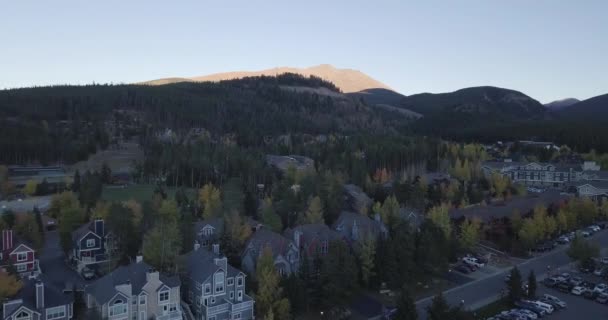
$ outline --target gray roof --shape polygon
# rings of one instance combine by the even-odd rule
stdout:
[[[223,256],[217,255],[210,251],[204,248],[199,248],[188,253],[186,258],[188,273],[189,271],[190,278],[201,283],[222,268],[215,263],[215,259],[220,258],[227,259]],[[235,268],[228,264],[226,264],[227,271],[225,270],[228,276],[235,276],[243,272]]]
[[[466,208],[451,209],[449,213],[451,218],[456,219],[464,217],[469,218],[477,218],[483,221],[488,221],[495,218],[502,218],[511,216],[516,209],[522,215],[523,215],[533,210],[536,206],[541,204],[547,206],[560,203],[567,200],[572,196],[555,191],[547,191],[542,193],[519,197],[515,197],[507,201],[502,201],[489,204],[485,206],[478,205]]]
[[[601,189],[608,189],[608,180],[604,181],[593,181],[585,180],[581,180],[570,184],[576,187],[578,187],[586,185],[590,185],[596,188]]]
[[[284,232],[285,237],[289,239],[295,239],[295,233],[298,232],[301,234],[300,239],[300,245],[308,249],[308,248],[312,249],[311,246],[315,247],[318,242],[323,241],[328,241],[339,240],[343,237],[337,232],[331,229],[325,224],[320,223],[318,224],[307,224],[298,226],[292,229],[289,229]],[[307,253],[312,254],[312,251]]]
[[[77,241],[79,240],[89,232],[93,232],[94,234],[94,221],[92,221],[82,225],[72,232],[72,239],[73,241]]]
[[[358,228],[360,234],[369,234],[376,236],[387,231],[385,225],[381,221],[374,219],[369,218],[367,215],[347,211],[343,211],[333,225],[333,229],[337,230],[339,233],[348,238],[351,238],[353,226],[356,224]]]
[[[136,263],[132,263],[126,266],[122,266],[91,284],[85,288],[85,292],[94,296],[98,303],[103,304],[107,302],[118,292],[115,287],[119,285],[131,283],[132,295],[138,295],[142,292],[142,288],[147,284],[147,273],[153,270],[153,267],[142,261]],[[170,276],[160,273],[159,274],[159,281],[171,288],[178,287],[180,286],[180,281],[178,276]]]
[[[254,249],[254,252],[261,253],[264,248],[268,246],[271,250],[274,257],[281,255],[285,256],[289,249],[289,245],[293,245],[293,241],[281,235],[266,228],[262,227],[252,235],[245,248],[245,252],[247,252],[247,249]]]
[[[604,181],[608,181],[608,171],[584,171],[583,174],[584,179],[591,180]]]
[[[15,296],[13,299],[20,299],[24,302],[20,304],[9,304],[10,308],[6,310],[7,314],[3,315],[6,319],[12,312],[16,311],[19,307],[24,306],[31,310],[42,312],[36,308],[36,282],[41,281],[44,286],[44,308],[48,308],[70,304],[72,304],[74,300],[72,294],[65,294],[59,289],[54,286],[41,274],[36,281],[36,279],[29,280],[27,279],[23,280],[23,286]]]
[[[359,187],[353,184],[344,184],[344,189],[346,196],[348,202],[352,210],[359,211],[363,208],[369,207],[373,204],[373,200]]]
[[[266,163],[284,172],[290,167],[293,166],[297,171],[312,169],[314,168],[314,160],[310,158],[304,156],[292,155],[283,156],[279,155],[266,155]]]

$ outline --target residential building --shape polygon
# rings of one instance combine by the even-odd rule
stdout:
[[[137,257],[136,262],[120,267],[89,285],[85,287],[85,301],[88,309],[94,309],[104,319],[121,319],[144,320],[152,319],[161,320],[182,320],[180,289],[180,281],[178,276],[171,276],[161,273],[143,261],[141,257]]]
[[[219,245],[212,245],[212,251],[195,243],[194,250],[187,255],[187,272],[188,282],[186,283],[188,295],[188,300],[196,320],[215,320],[236,319],[245,320],[254,319],[254,300],[246,294],[245,279],[245,273],[229,265],[226,257],[220,254]]]
[[[524,196],[518,196],[506,201],[501,200],[490,203],[486,205],[476,205],[463,208],[456,208],[449,211],[449,214],[452,219],[478,219],[483,222],[488,222],[495,219],[508,219],[516,212],[523,216],[533,211],[536,206],[541,205],[545,206],[546,208],[559,207],[565,204],[572,196],[555,190],[551,190],[537,194],[531,194]]]
[[[305,254],[308,259],[313,259],[318,256],[320,257],[328,254],[330,242],[337,240],[342,240],[342,236],[337,232],[331,229],[326,225],[322,223],[312,224],[301,225],[294,228],[286,230],[284,234],[287,239],[292,239],[299,252],[301,259]]]
[[[608,180],[602,181],[591,181],[583,180],[585,181],[580,181],[571,185],[570,189],[578,196],[582,197],[586,197],[590,198],[595,201],[603,201],[608,198]]]
[[[12,229],[4,229],[2,233],[0,257],[0,268],[5,269],[12,265],[16,271],[22,277],[36,276],[40,273],[39,262],[36,258],[35,251],[31,246],[26,244],[18,239],[14,235]]]
[[[385,224],[381,220],[379,215],[375,215],[374,219],[369,218],[368,216],[360,213],[351,212],[347,211],[343,211],[333,225],[333,229],[337,231],[350,245],[355,245],[367,237],[375,239],[382,237],[386,237],[388,234],[388,230]]]
[[[218,244],[221,236],[224,231],[224,222],[223,218],[213,218],[201,221],[197,221],[194,225],[195,238],[201,246],[205,248],[209,247],[214,244]]]
[[[251,275],[255,274],[256,267],[258,259],[261,255],[265,248],[270,248],[273,256],[275,266],[279,273],[283,275],[287,275],[298,270],[299,266],[299,255],[298,248],[294,242],[283,236],[264,227],[262,227],[251,236],[245,247],[241,256],[241,265],[244,271]]]
[[[65,294],[60,290],[54,287],[41,276],[37,279],[30,279],[24,280],[23,286],[16,295],[3,302],[3,320],[65,320],[72,319],[73,315],[73,296],[70,294]]]
[[[579,164],[567,164],[539,163],[533,162],[529,163],[519,162],[512,162],[508,159],[501,162],[500,161],[484,162],[482,165],[483,172],[487,175],[494,173],[499,173],[508,177],[514,182],[532,186],[538,186],[554,188],[562,187],[566,185],[583,180],[608,179],[608,172],[599,170],[599,166],[595,162],[589,161]]]
[[[105,230],[105,224],[103,219],[98,219],[85,224],[72,232],[73,248],[69,254],[69,258],[76,267],[79,273],[85,266],[95,266],[100,263],[109,261],[109,255],[112,251],[112,238],[110,233]]]

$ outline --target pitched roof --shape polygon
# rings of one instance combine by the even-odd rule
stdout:
[[[89,232],[93,232],[94,234],[94,222],[92,221],[82,225],[72,232],[72,239],[73,241],[77,241],[81,239],[83,237]]]
[[[194,225],[194,231],[198,236],[198,234],[201,230],[201,229],[207,225],[209,225],[215,229],[217,233],[222,232],[222,231],[224,227],[224,222],[223,218],[212,218],[204,220],[198,220]]]
[[[271,250],[273,254],[273,258],[279,255],[286,255],[287,251],[289,250],[289,246],[294,244],[291,240],[286,238],[281,235],[266,228],[261,228],[255,232],[246,245],[246,249],[253,249],[259,253],[263,250],[262,249],[268,246]]]
[[[223,268],[215,263],[216,258],[225,259],[224,256],[214,254],[213,252],[202,248],[189,252],[186,257],[187,261],[187,268],[191,278],[202,283],[212,275]],[[243,272],[226,263],[227,270],[225,270],[228,276],[235,276],[238,274]]]
[[[342,239],[342,236],[337,232],[331,229],[327,225],[320,223],[316,224],[311,224],[301,225],[294,228],[286,230],[284,234],[286,238],[295,240],[295,232],[301,232],[300,241],[301,246],[309,247],[320,241],[330,241]]]
[[[515,197],[505,202],[492,203],[485,206],[478,205],[466,208],[451,209],[449,214],[452,219],[457,219],[462,217],[471,218],[478,218],[483,221],[488,221],[495,218],[510,217],[516,209],[519,213],[523,215],[532,210],[537,206],[541,204],[547,206],[565,201],[569,199],[571,195],[565,194],[555,191],[547,191],[542,193],[519,197]]]
[[[333,228],[342,234],[351,237],[352,230],[355,222],[360,234],[370,234],[377,237],[381,233],[386,232],[386,226],[380,221],[369,218],[367,215],[347,211],[343,211],[333,225]]]
[[[10,306],[4,316],[6,318],[13,312],[17,310],[22,306],[24,306],[31,310],[41,312],[36,307],[36,282],[41,281],[44,286],[44,308],[48,308],[65,305],[73,303],[73,296],[70,294],[65,294],[59,289],[52,285],[45,276],[41,275],[36,279],[31,280],[27,279],[23,280],[23,286],[13,298],[13,300],[21,299],[23,303],[17,304],[9,304]]]
[[[147,273],[153,270],[153,267],[142,261],[136,263],[132,263],[126,266],[122,266],[101,278],[85,288],[85,292],[94,296],[98,303],[103,304],[108,301],[118,292],[115,287],[119,285],[127,284],[131,284],[132,295],[138,295],[142,292],[142,288],[147,284]],[[180,279],[176,276],[170,276],[160,273],[159,274],[159,281],[172,288],[180,286]]]

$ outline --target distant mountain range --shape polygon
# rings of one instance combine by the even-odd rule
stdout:
[[[557,114],[566,119],[583,120],[606,123],[608,123],[608,94],[593,97],[579,102],[563,108]]]
[[[220,73],[203,76],[184,78],[177,77],[171,78],[166,78],[143,82],[143,84],[158,85],[180,82],[197,82],[230,80],[256,76],[275,76],[287,73],[299,74],[305,77],[315,76],[334,83],[342,92],[347,93],[357,92],[369,89],[375,89],[379,88],[383,89],[392,90],[387,85],[357,70],[349,69],[338,69],[326,63],[321,65],[305,68],[281,67],[258,71],[241,71]]]
[[[575,98],[566,98],[564,99],[558,100],[545,104],[545,107],[550,110],[559,110],[568,107],[577,103],[581,101]]]

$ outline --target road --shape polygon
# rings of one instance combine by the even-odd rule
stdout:
[[[42,272],[46,278],[50,280],[53,284],[59,288],[70,290],[75,286],[77,289],[81,290],[87,282],[83,278],[66,264],[63,252],[60,246],[59,236],[57,231],[47,231],[45,234],[45,240],[44,247],[41,254],[39,256],[40,265]]]
[[[480,307],[496,300],[502,289],[505,288],[504,278],[509,271],[507,270],[488,277],[470,282],[458,287],[453,288],[444,292],[445,299],[452,305],[457,305],[464,300],[465,308],[472,310]],[[559,268],[567,265],[571,262],[566,253],[568,245],[563,245],[544,255],[527,260],[518,265],[522,278],[526,278],[529,272],[533,269],[538,279],[542,279],[547,270],[547,266],[551,266],[553,271],[559,271]],[[590,237],[591,241],[598,243],[602,249],[608,247],[608,230],[603,230]],[[422,320],[426,319],[426,309],[431,303],[433,297],[429,297],[416,302],[419,318]]]

